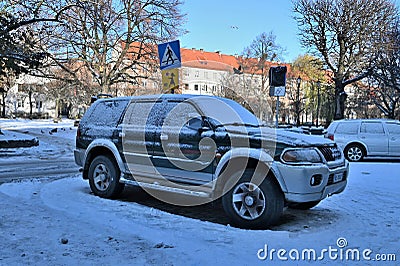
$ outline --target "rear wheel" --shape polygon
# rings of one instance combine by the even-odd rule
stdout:
[[[124,187],[124,184],[119,183],[120,171],[118,167],[113,159],[107,156],[97,156],[91,163],[89,168],[88,175],[90,187],[93,193],[98,196],[106,198],[113,198],[119,195],[122,191]]]
[[[363,148],[359,145],[355,144],[351,144],[345,148],[344,153],[345,157],[350,161],[355,162],[361,161],[364,157],[365,156],[365,152]]]
[[[270,177],[266,177],[263,182],[259,185],[252,183],[251,178],[254,171],[246,170],[238,181],[228,192],[223,195],[222,200],[223,207],[225,211],[231,219],[234,224],[242,228],[265,228],[276,223],[279,219],[283,211],[284,203],[283,195],[278,186]],[[224,192],[231,187],[231,186],[225,188]]]

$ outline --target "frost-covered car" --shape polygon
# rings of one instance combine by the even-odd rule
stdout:
[[[345,157],[350,161],[358,162],[362,160],[366,157],[400,157],[400,122],[395,120],[377,119],[356,119],[354,120],[340,120],[332,122],[328,128],[325,137],[335,141],[341,149],[343,149]]]
[[[339,148],[330,140],[318,137],[272,129],[260,124],[258,119],[246,109],[234,101],[219,97],[192,95],[156,95],[148,96],[106,99],[98,100],[91,106],[83,117],[77,130],[75,160],[78,165],[82,166],[83,178],[89,180],[90,187],[94,194],[108,199],[118,196],[126,185],[140,186],[153,196],[168,203],[184,206],[188,206],[206,203],[221,198],[223,208],[234,224],[246,228],[261,228],[276,223],[280,218],[285,206],[301,209],[312,208],[328,196],[342,192],[347,185],[348,164]]]

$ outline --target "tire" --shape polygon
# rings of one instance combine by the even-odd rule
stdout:
[[[311,202],[297,203],[291,203],[287,206],[290,208],[293,209],[303,210],[307,210],[312,208],[316,206],[321,202],[319,201],[309,201]]]
[[[91,162],[88,173],[89,183],[91,189],[94,194],[101,197],[106,198],[114,198],[118,196],[123,190],[124,184],[119,183],[120,171],[114,160],[107,156],[98,156]]]
[[[345,148],[344,153],[346,159],[352,162],[357,162],[363,160],[364,156],[366,155],[365,152],[364,148],[359,145],[355,144],[351,144]]]
[[[225,211],[230,218],[233,224],[241,228],[256,229],[266,228],[269,226],[274,224],[278,221],[282,214],[284,206],[284,199],[283,194],[278,186],[270,177],[266,177],[259,186],[258,186],[251,182],[251,178],[254,172],[250,170],[246,170],[237,183],[232,186],[227,183],[225,186],[224,191],[230,190],[222,196],[222,204]],[[240,171],[235,174],[239,175]]]

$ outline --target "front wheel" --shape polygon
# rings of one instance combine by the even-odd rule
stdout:
[[[107,156],[98,156],[91,162],[88,173],[89,180],[89,184],[92,191],[95,195],[105,198],[113,198],[119,195],[122,191],[124,187],[124,184],[119,183],[120,171],[114,160]]]
[[[278,186],[268,175],[259,186],[251,182],[253,171],[246,170],[238,181],[228,192],[223,195],[222,200],[223,207],[225,211],[231,219],[234,224],[242,228],[265,228],[276,223],[279,219],[283,211],[284,203],[283,195]]]

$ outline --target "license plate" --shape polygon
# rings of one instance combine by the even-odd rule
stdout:
[[[343,173],[336,173],[335,175],[334,173],[333,182],[336,183],[342,181],[343,177]]]

